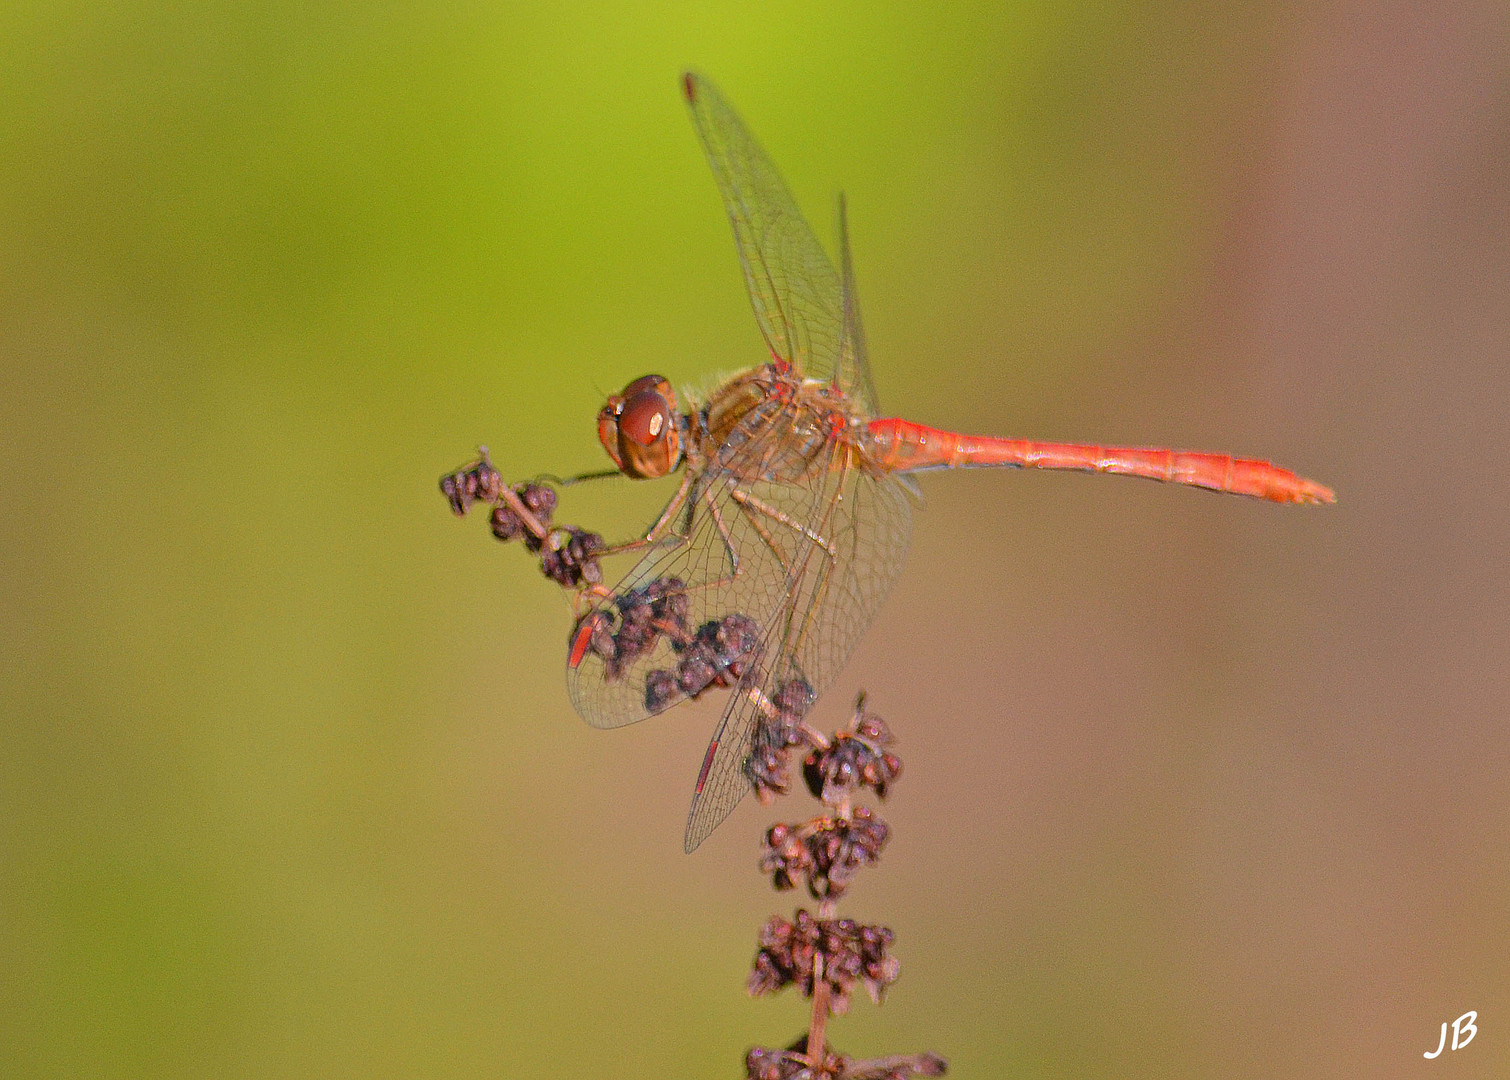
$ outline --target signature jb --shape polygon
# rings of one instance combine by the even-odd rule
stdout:
[[[1471,1042],[1478,1031],[1474,1022],[1477,1017],[1476,1011],[1469,1011],[1461,1016],[1451,1024],[1453,1035],[1451,1049],[1455,1051]],[[1448,1024],[1444,1022],[1441,1027],[1441,1037],[1437,1049],[1433,1052],[1427,1052],[1422,1055],[1427,1059],[1434,1059],[1442,1053],[1446,1043]]]

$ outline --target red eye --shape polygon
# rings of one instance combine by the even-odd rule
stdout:
[[[599,438],[618,469],[634,479],[651,479],[664,476],[678,466],[682,456],[674,390],[663,377],[651,375],[637,379],[629,384],[622,394],[609,397],[599,415]]]
[[[654,390],[646,390],[626,397],[617,419],[620,434],[643,446],[650,446],[664,437],[672,422],[670,406],[664,397]]]

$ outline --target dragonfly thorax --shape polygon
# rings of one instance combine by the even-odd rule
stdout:
[[[655,479],[670,473],[682,462],[682,421],[676,410],[676,396],[668,380],[658,375],[648,375],[632,381],[621,394],[610,396],[600,411],[598,421],[600,440],[618,470],[633,478]]]

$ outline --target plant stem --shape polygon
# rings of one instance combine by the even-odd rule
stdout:
[[[806,1046],[806,1055],[811,1065],[815,1067],[821,1066],[825,1056],[826,1026],[828,1017],[830,991],[828,982],[824,975],[824,957],[821,952],[816,955],[814,963],[814,988],[812,1000],[812,1012]]]

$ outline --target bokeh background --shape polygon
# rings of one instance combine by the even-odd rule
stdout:
[[[908,571],[816,719],[837,725],[859,687],[899,731],[907,770],[890,808],[896,839],[842,910],[895,927],[904,975],[882,1010],[861,1001],[832,1037],[853,1054],[937,1049],[961,1077],[1510,1075],[1510,480],[1510,21],[1498,0],[1287,5],[1022,3],[963,5],[357,3],[10,0],[0,11],[0,1068],[6,1077],[735,1077],[747,1045],[789,1041],[805,1024],[797,998],[749,1001],[741,988],[760,921],[791,904],[754,872],[757,835],[774,816],[747,802],[693,858],[680,853],[686,801],[715,712],[700,704],[620,732],[591,731],[572,714],[561,679],[569,607],[526,557],[447,513],[435,480],[485,441],[509,478],[602,467],[592,421],[603,394],[650,370],[694,386],[763,358],[715,190],[677,93],[677,72],[693,64],[717,80],[770,150],[825,240],[845,189],[878,384],[888,409],[936,425],[1032,437],[1159,443],[1267,456],[1337,487],[1335,508],[1281,508],[1117,478],[1001,472],[929,477]],[[559,516],[615,535],[650,520],[671,486],[621,483],[574,491]],[[1442,1022],[1478,1011],[1477,1040],[1428,1063]]]

